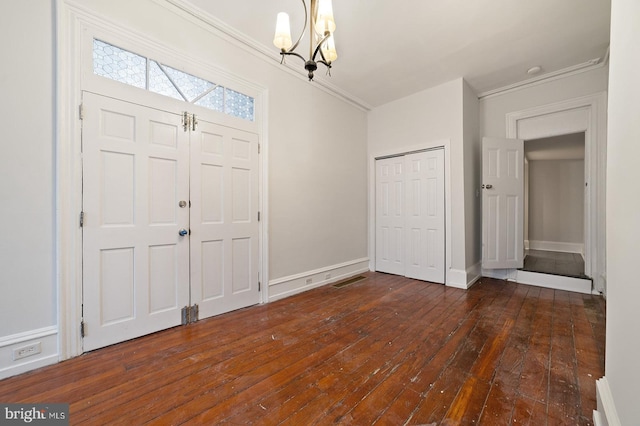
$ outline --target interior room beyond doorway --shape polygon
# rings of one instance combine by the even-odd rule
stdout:
[[[525,141],[525,228],[524,236],[525,258],[523,270],[528,271],[582,278],[586,278],[584,265],[585,223],[585,134],[583,132]]]

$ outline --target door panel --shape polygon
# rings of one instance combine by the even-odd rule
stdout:
[[[178,230],[189,225],[188,209],[178,209],[179,199],[188,200],[188,136],[180,130],[181,116],[85,92],[83,96],[84,113],[83,130],[83,210],[85,214],[83,233],[83,313],[86,330],[83,350],[91,350],[180,324],[180,309],[189,302],[188,241],[178,235]]]
[[[404,197],[404,157],[399,157],[376,160],[376,271],[404,275],[405,271],[405,265],[404,252],[405,248]]]
[[[444,188],[444,153],[441,149],[405,155],[405,180],[408,190],[406,196],[406,227],[407,249],[405,273],[407,277],[438,283],[445,283],[445,238],[444,231],[445,227]]]
[[[483,138],[482,150],[483,154],[483,212],[482,216],[483,228],[483,253],[482,268],[487,269],[502,269],[519,268],[523,267],[524,250],[524,141],[519,139],[507,139]]]
[[[192,302],[199,305],[200,319],[254,304],[259,303],[258,275],[259,243],[258,202],[258,135],[211,123],[199,117],[198,129],[191,135],[191,266]]]

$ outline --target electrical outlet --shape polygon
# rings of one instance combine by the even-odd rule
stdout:
[[[42,352],[41,342],[37,342],[32,344],[13,349],[13,361],[17,360],[34,355],[38,354]]]
[[[307,278],[306,280],[306,284],[311,284],[312,282],[312,278]]]
[[[331,273],[327,273],[326,275],[325,273],[325,280],[329,280],[331,277]]]

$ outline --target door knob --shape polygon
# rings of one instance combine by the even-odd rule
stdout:
[[[482,185],[482,188],[491,189],[493,186],[490,184],[486,184],[488,185]]]
[[[188,234],[190,232],[184,228],[179,230],[179,234],[180,236],[184,236]]]

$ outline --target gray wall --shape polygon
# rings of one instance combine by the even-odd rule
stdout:
[[[28,0],[5,5],[0,14],[0,54],[4,61],[0,69],[0,121],[3,131],[0,147],[0,169],[3,177],[0,181],[0,221],[3,225],[0,249],[0,337],[56,325],[54,212],[53,101],[54,95],[53,58],[53,26],[52,1]],[[4,360],[0,360],[0,369]]]
[[[528,237],[530,241],[539,241],[559,243],[575,243],[582,244],[584,240],[584,160],[538,160],[529,162],[529,217]]]

